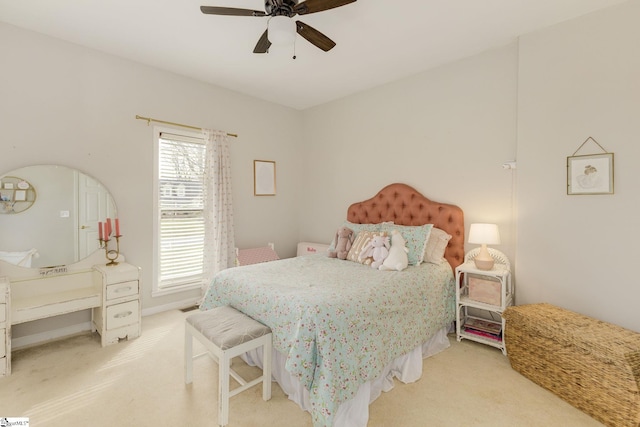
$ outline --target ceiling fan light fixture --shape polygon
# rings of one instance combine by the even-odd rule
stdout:
[[[296,35],[296,24],[294,20],[284,15],[277,16],[274,16],[269,19],[268,26],[268,40],[274,45],[290,45],[294,43]]]

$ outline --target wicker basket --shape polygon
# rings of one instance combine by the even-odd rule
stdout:
[[[640,334],[632,331],[547,304],[532,304],[507,308],[503,315],[506,319],[505,334],[505,343],[511,366],[520,373],[606,425],[618,427],[640,427]]]

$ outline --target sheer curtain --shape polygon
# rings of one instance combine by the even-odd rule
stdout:
[[[203,129],[203,134],[206,144],[206,156],[204,176],[204,205],[205,239],[203,279],[202,288],[204,294],[213,276],[219,271],[233,265],[235,257],[235,250],[230,159],[229,148],[229,138],[225,132]]]

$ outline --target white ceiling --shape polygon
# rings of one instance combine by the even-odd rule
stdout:
[[[272,46],[268,54],[252,54],[253,48],[266,27],[267,18],[205,15],[200,12],[200,5],[231,7],[264,10],[264,0],[0,0],[0,21],[115,55],[297,109],[304,109],[426,70],[457,59],[510,43],[520,35],[625,1],[619,0],[362,0],[336,9],[295,17],[327,35],[338,44],[334,49],[325,53],[298,36],[296,43],[297,60],[292,59],[293,48]]]

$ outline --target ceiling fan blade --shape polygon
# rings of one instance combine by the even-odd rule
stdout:
[[[207,14],[221,15],[240,16],[256,16],[261,17],[266,16],[266,12],[261,11],[237,8],[220,7],[208,6],[201,6],[200,8],[202,13]]]
[[[354,2],[357,0],[307,0],[294,6],[294,10],[297,14],[301,15],[319,12],[330,9],[346,5]]]
[[[253,51],[253,53],[267,53],[272,43],[268,40],[268,30],[265,30],[265,31],[260,38],[257,43]]]
[[[300,21],[296,21],[296,25],[297,33],[304,37],[308,41],[325,52],[330,50],[337,44],[323,34],[317,30],[306,24]]]

